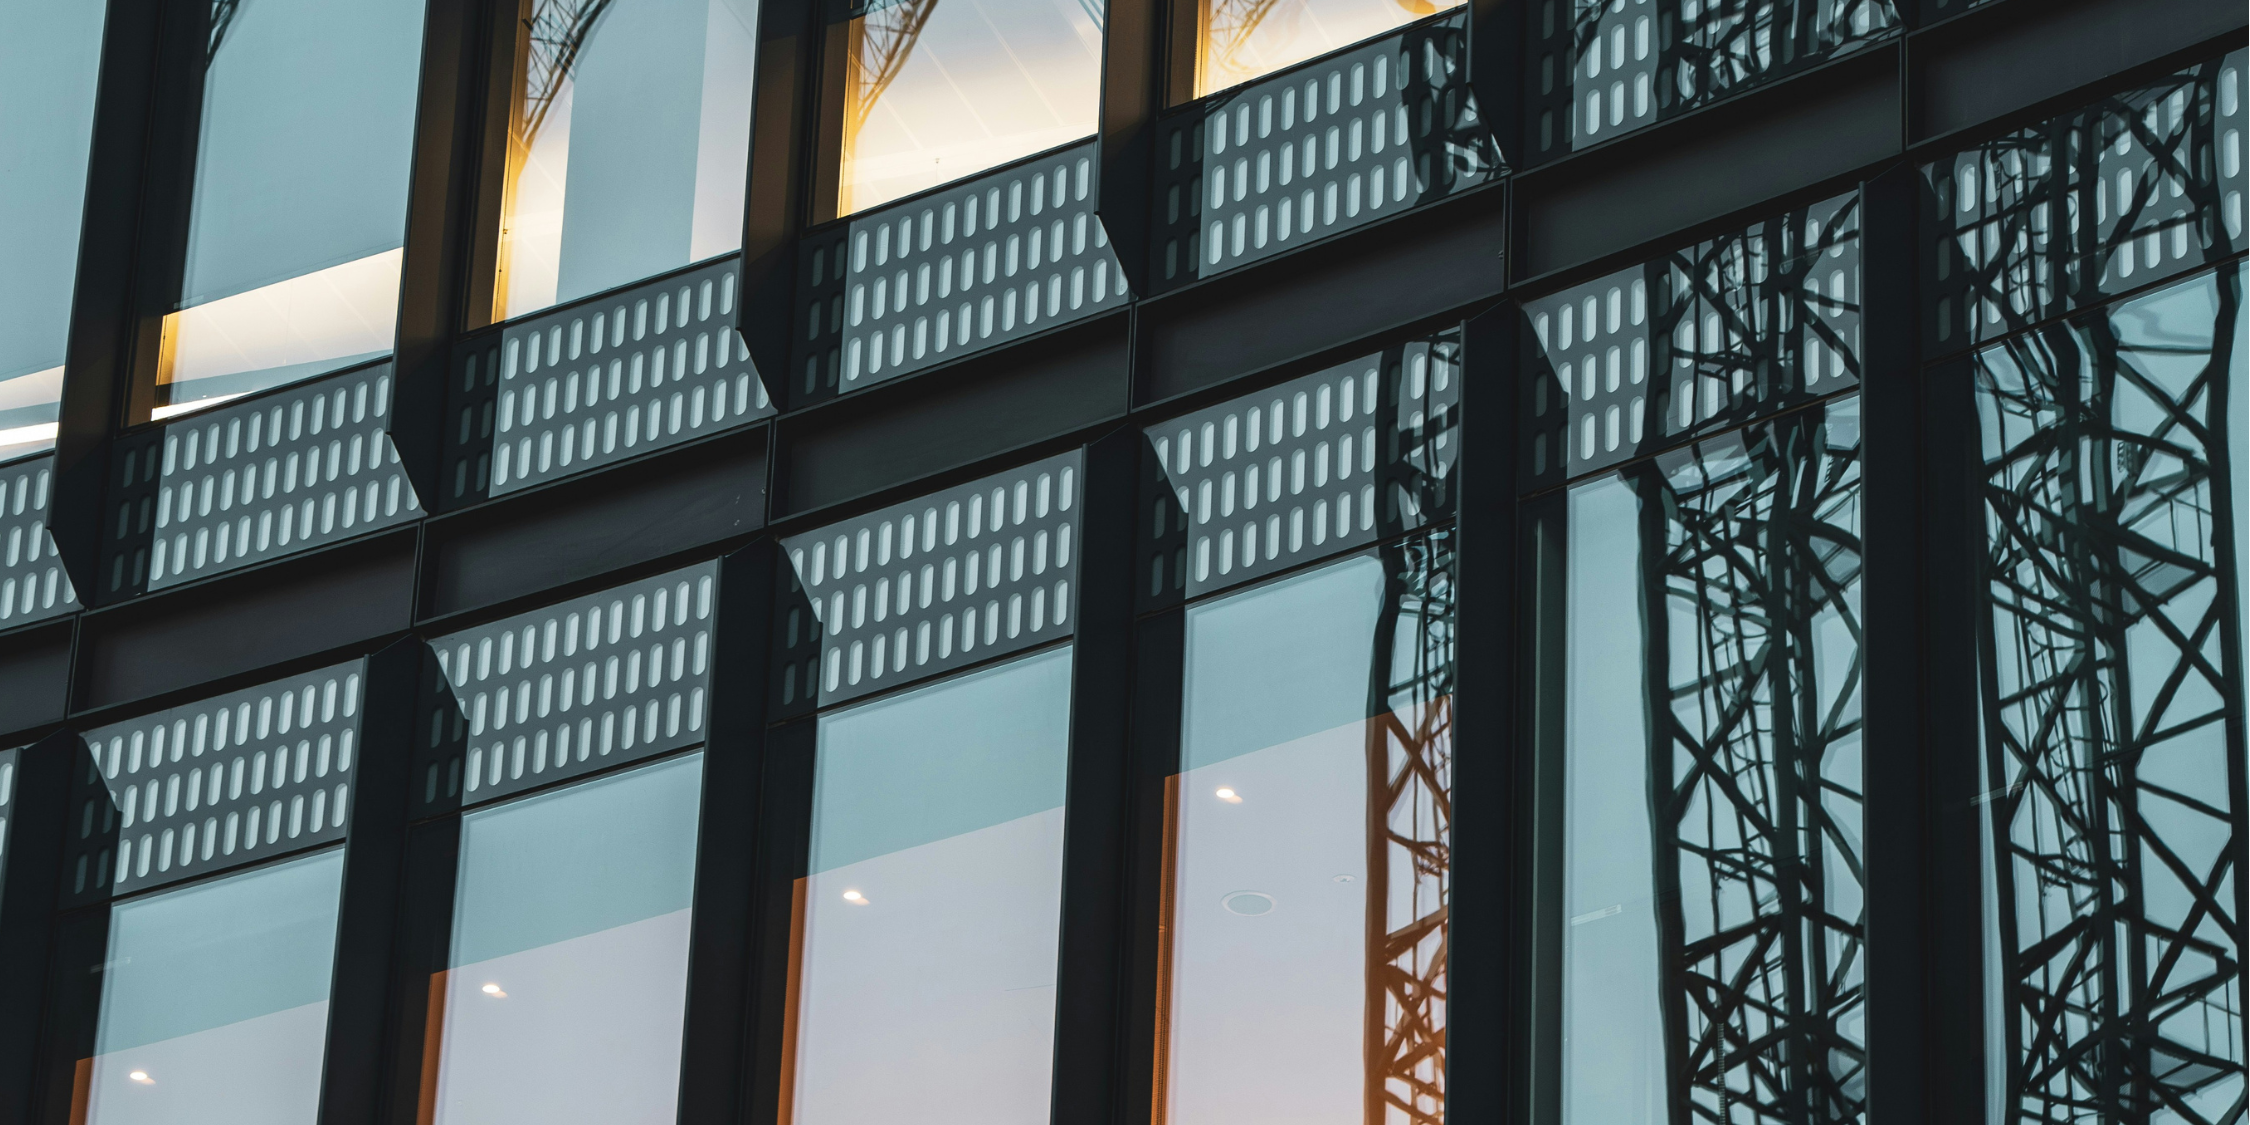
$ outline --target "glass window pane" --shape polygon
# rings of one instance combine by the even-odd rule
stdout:
[[[1991,631],[1983,678],[1987,905],[1988,1053],[1994,1120],[2220,1120],[2239,1113],[2246,1092],[2238,891],[2242,854],[2239,745],[2229,734],[2245,698],[2239,665],[2221,656],[2242,620],[2223,594],[2240,588],[2243,533],[2242,404],[2250,389],[2242,311],[2246,274],[2238,263],[1985,350],[1975,358],[1988,564],[1983,577]]]
[[[83,207],[105,5],[95,0],[56,0],[0,6],[0,461],[49,447],[54,438]]]
[[[510,319],[740,248],[755,54],[756,0],[536,0],[523,26],[522,61],[512,120],[495,293],[495,318]]]
[[[1172,1125],[1353,1125],[1390,1118],[1384,1107],[1412,1106],[1415,1121],[1443,1120],[1445,946],[1451,783],[1451,584],[1441,536],[1377,555],[1363,555],[1191,609],[1187,616],[1182,772],[1173,779],[1170,813],[1174,861],[1165,895],[1171,944],[1165,955],[1162,998],[1168,1039],[1157,1097]]]
[[[792,1111],[794,1125],[911,1121],[931,1125],[1034,1125],[1048,1120],[1061,893],[1071,654],[1066,647],[820,718],[809,875],[802,881]]]
[[[433,1119],[438,1125],[530,1121],[559,1125],[672,1120],[676,1112],[702,764],[698,753],[463,816],[451,966],[431,986],[443,1009]]]
[[[344,856],[338,849],[113,906],[94,1057],[78,1064],[83,1095],[72,1116],[91,1125],[312,1125],[318,1108]]]
[[[851,21],[838,214],[850,214],[1089,136],[1097,130],[1104,6],[1101,0],[897,0]]]
[[[1569,493],[1562,876],[1561,1108],[1563,1125],[1660,1125],[1680,1119],[1680,1104],[1718,1120],[1728,1105],[1772,1106],[1771,1116],[1846,1123],[1864,1117],[1864,906],[1861,880],[1860,545],[1857,400],[1850,398],[1658,457],[1653,465],[1583,483]],[[1714,1058],[1707,1043],[1735,1044]]]
[[[393,347],[424,7],[418,0],[259,0],[219,9],[205,79],[179,312],[166,316],[157,373],[156,416],[293,381],[388,353]]]
[[[1304,61],[1343,48],[1460,4],[1463,0],[1200,0],[1196,79],[1197,97],[1217,92]]]

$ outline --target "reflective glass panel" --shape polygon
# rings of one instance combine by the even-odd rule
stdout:
[[[2245,1096],[2240,890],[2244,810],[2239,806],[2244,682],[2224,651],[2239,644],[2240,612],[2223,595],[2242,591],[2244,399],[2250,392],[2243,318],[2244,271],[2238,264],[1987,349],[1976,356],[1990,641],[1982,680],[1986,824],[1989,1119],[2103,1125],[2238,1119]]]
[[[820,718],[809,873],[800,883],[796,1021],[790,1050],[795,1086],[781,1120],[797,1125],[842,1125],[910,1121],[926,1125],[1036,1125],[1049,1119],[1068,745],[1071,651],[1064,647]]]
[[[383,355],[393,348],[424,8],[418,0],[259,0],[214,6],[178,311],[165,317],[156,377],[156,416],[279,385]]]
[[[1445,536],[1346,560],[1188,610],[1181,769],[1170,783],[1166,926],[1160,993],[1165,1052],[1155,1101],[1168,1125],[1354,1125],[1383,1120],[1442,1121],[1445,1111],[1445,969],[1451,808],[1452,588]]]
[[[339,848],[319,854],[117,904],[112,909],[94,1057],[80,1061],[72,1120],[94,1125],[312,1125],[318,1109],[344,856]]]
[[[537,0],[527,4],[511,127],[495,292],[494,318],[510,319],[740,248],[755,52],[756,0]]]
[[[676,1113],[702,763],[697,753],[463,816],[450,969],[432,980],[432,1024],[441,1027],[434,1089],[425,1073],[426,1123],[464,1125],[517,1121],[572,1125],[673,1121]]]
[[[1459,6],[1462,0],[1200,0],[1196,64],[1196,96],[1217,92],[1378,35],[1430,15]]]
[[[54,440],[84,198],[105,5],[95,0],[55,0],[0,6],[0,461],[47,448]]]
[[[1569,492],[1561,916],[1560,1098],[1562,1125],[1664,1125],[1684,1120],[1848,1122],[1864,1119],[1864,913],[1861,874],[1860,547],[1857,398],[1847,398],[1666,454],[1634,470],[1585,482]]]
[[[1091,135],[1097,127],[1104,8],[1102,0],[896,0],[850,21],[837,213],[849,214]]]

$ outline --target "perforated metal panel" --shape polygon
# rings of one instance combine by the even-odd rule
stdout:
[[[1466,16],[1458,15],[1420,25],[1209,99],[1159,125],[1159,158],[1152,273],[1161,288],[1237,268],[1324,236],[1359,227],[1432,200],[1497,180],[1503,163],[1468,86]]]
[[[1069,636],[1073,628],[1081,454],[1075,451],[783,540],[789,562],[776,629],[776,701],[790,714],[844,701]]]
[[[1560,0],[1542,5],[1538,19],[1538,94],[1527,103],[1527,139],[1535,154],[1546,156],[1583,148],[1725,98],[1788,73],[1864,47],[1893,33],[1902,23],[1892,0]]]
[[[454,381],[448,389],[444,491],[448,508],[518,490],[771,416],[772,403],[732,322],[740,283],[740,256],[731,256],[516,322],[461,345],[454,358]]]
[[[1856,193],[1819,203],[1526,304],[1523,471],[1527,484],[1553,483],[1858,384],[1860,344],[1859,199]]]
[[[67,893],[78,902],[147,889],[341,839],[345,836],[361,732],[364,661],[355,661],[84,732],[87,765],[74,779]]]
[[[959,185],[861,214],[839,233],[809,236],[802,244],[791,393],[801,402],[853,391],[1121,305],[1127,296],[1124,279],[1092,201],[1096,144],[1090,141],[973,178]]]
[[[1952,350],[1992,339],[2119,293],[2230,258],[2245,246],[2245,51],[2142,83],[2078,111],[1982,144],[1924,168],[1935,240],[1929,259],[1926,339],[1933,348]]]
[[[1144,608],[1227,587],[1450,518],[1454,508],[1453,470],[1459,455],[1461,344],[1457,331],[1414,341],[1145,429],[1149,475],[1141,555]]]
[[[711,561],[430,640],[441,682],[425,693],[420,800],[432,809],[486,801],[550,782],[697,744],[706,737],[718,564]]]
[[[0,629],[63,615],[79,608],[75,590],[61,562],[48,529],[47,515],[53,483],[53,458],[51,454],[28,458],[0,467],[0,609]]]
[[[416,519],[422,511],[386,431],[392,391],[392,366],[386,361],[337,373],[246,402],[204,411],[118,442],[109,501],[112,521],[103,539],[104,599],[172,586]]]

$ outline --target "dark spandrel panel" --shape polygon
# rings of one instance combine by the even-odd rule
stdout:
[[[740,256],[732,256],[509,325],[461,345],[454,357],[454,382],[448,387],[442,491],[448,508],[507,493],[768,417],[774,412],[767,390],[749,360],[747,346],[732,326],[740,272]]]
[[[1558,912],[1547,920],[1562,990],[1558,1020],[1574,1046],[1555,1063],[1557,1095],[1567,1121],[1660,1121],[1664,1104],[1695,1107],[1677,1119],[1858,1122],[1866,1116],[1861,647],[1863,567],[1858,397],[1846,396],[1576,484],[1568,491],[1563,644],[1540,658],[1564,675],[1560,746]]]
[[[1411,27],[1370,43],[1207,99],[1160,125],[1151,273],[1159,290],[1220,273],[1499,179],[1504,164],[1468,86],[1466,16],[1457,15]]]
[[[2244,249],[2244,51],[2238,51],[2123,91],[2084,108],[1925,165],[1925,228],[1936,235],[1927,258],[1925,340],[1933,351],[1952,351],[1990,341],[2039,321],[2099,303],[2116,294],[2224,260]]]
[[[74,779],[65,892],[74,903],[156,887],[344,838],[362,726],[363,661],[355,661],[84,732],[88,766]]]
[[[1527,487],[1553,484],[1856,385],[1861,367],[1859,199],[1856,193],[1817,203],[1524,305],[1530,331],[1525,332],[1522,479]]]
[[[698,744],[705,738],[718,566],[711,561],[429,640],[436,660],[424,692],[418,768],[421,805],[433,810],[476,804],[541,785]]]
[[[234,570],[417,519],[423,512],[387,433],[393,374],[388,361],[345,371],[241,404],[210,409],[117,442],[108,501],[112,519],[103,536],[102,599],[111,600]]]
[[[1981,441],[1988,639],[1983,682],[1984,794],[1980,801],[1989,837],[1988,963],[1997,971],[1996,1043],[1987,1073],[2012,1120],[2098,1122],[2152,1119],[2145,1106],[2188,1107],[2170,1120],[2228,1120],[2245,1098],[2240,898],[2244,810],[2238,803],[2244,681],[2226,653],[2239,650],[2245,498],[2241,488],[2247,378],[2240,263],[1977,353],[1974,370]]]
[[[1070,636],[1073,632],[1081,452],[1074,451],[782,540],[788,560],[775,627],[774,697],[784,713],[800,714]]]
[[[1537,157],[1550,157],[1586,147],[1724,99],[1771,80],[1864,47],[1895,32],[1902,21],[1890,0],[1544,0],[1538,18],[1537,92],[1527,107],[1526,138]]]
[[[1147,481],[1140,597],[1145,608],[1194,597],[1448,519],[1453,515],[1462,368],[1459,332],[1446,332],[1430,339],[1414,341],[1145,429]]]
[[[63,615],[80,608],[75,592],[48,528],[48,509],[53,487],[53,457],[45,455],[0,466],[0,609],[0,629]]]
[[[1127,287],[1092,199],[1097,145],[1092,140],[973,178],[964,184],[860,214],[843,230],[803,240],[789,388],[793,403],[816,401],[898,377],[1125,304]]]

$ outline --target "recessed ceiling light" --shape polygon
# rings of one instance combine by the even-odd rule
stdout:
[[[153,1084],[153,1080],[145,1070],[134,1070],[129,1073],[128,1078],[136,1083],[145,1084]]]
[[[508,994],[496,983],[487,983],[482,986],[481,991],[490,996],[497,998],[506,998]]]
[[[841,898],[851,903],[863,905],[868,903],[867,898],[859,891],[855,889],[843,891]]]
[[[1231,787],[1220,787],[1215,791],[1215,796],[1224,802],[1238,804],[1244,799]]]

